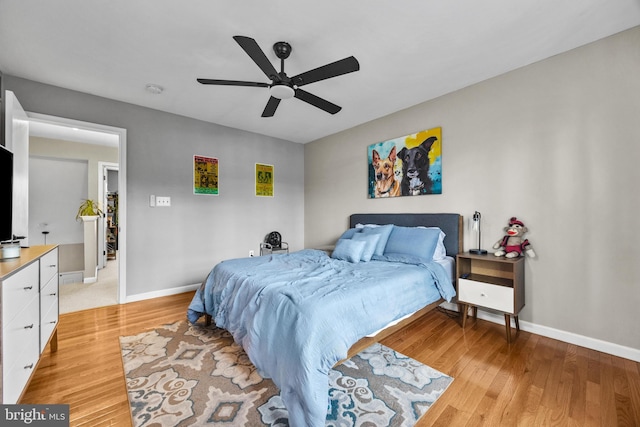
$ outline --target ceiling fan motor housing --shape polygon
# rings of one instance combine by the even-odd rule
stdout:
[[[276,42],[273,47],[273,49],[275,53],[278,58],[283,60],[288,58],[290,56],[292,49],[291,45],[289,43],[282,41],[278,42]]]

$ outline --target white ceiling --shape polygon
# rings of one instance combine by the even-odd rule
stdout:
[[[108,0],[0,0],[0,69],[3,73],[288,140],[304,143],[347,129],[632,27],[640,24],[640,0],[413,0],[397,1],[381,0],[325,1],[259,0]],[[267,82],[267,78],[233,39],[234,34],[253,37],[279,70],[279,63],[271,47],[282,39],[294,47],[284,69],[291,76],[352,55],[360,62],[360,71],[307,85],[304,89],[343,107],[337,115],[331,115],[297,99],[283,100],[273,118],[260,118],[269,96],[266,88],[199,85],[196,77]],[[144,90],[149,82],[165,88],[159,96]]]

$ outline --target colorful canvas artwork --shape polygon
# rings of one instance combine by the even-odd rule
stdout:
[[[441,127],[431,129],[381,142],[368,146],[367,159],[369,168],[368,191],[369,198],[379,198],[436,194],[442,194]]]

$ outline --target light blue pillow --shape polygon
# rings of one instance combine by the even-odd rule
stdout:
[[[414,227],[410,227],[394,226],[387,241],[384,253],[389,253],[404,254],[418,257],[430,261],[433,259],[434,253],[440,237],[440,230]]]
[[[383,255],[387,241],[394,227],[393,223],[377,227],[363,227],[361,233],[370,235],[372,234],[381,235],[375,249],[374,254],[377,255]]]
[[[366,242],[361,240],[339,239],[334,250],[331,255],[331,258],[348,261],[354,263],[356,263],[360,261],[366,245]]]
[[[339,239],[351,239],[356,233],[360,233],[361,230],[357,228],[351,228],[349,229],[348,229],[341,235]]]
[[[436,227],[421,227],[419,228],[435,229],[439,231],[439,237],[433,257],[433,260],[438,261],[436,260],[441,260],[445,259],[447,255],[446,251],[446,247],[444,245],[444,239],[446,235],[440,228]]]
[[[371,234],[355,233],[352,238],[352,240],[360,240],[365,241],[366,244],[363,252],[361,257],[361,261],[369,262],[374,254],[378,242],[380,238],[380,234]]]

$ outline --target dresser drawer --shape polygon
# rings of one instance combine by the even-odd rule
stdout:
[[[47,284],[52,277],[55,276],[57,277],[58,271],[58,250],[57,248],[44,255],[40,260],[40,284],[43,285]]]
[[[29,302],[35,298],[37,299],[39,290],[39,264],[36,262],[29,265],[2,282],[2,324],[5,325],[12,321],[18,313],[20,313]],[[36,324],[37,322],[37,314],[36,316]]]
[[[3,325],[3,340],[2,344],[3,352],[3,403],[15,403],[36,366],[40,354],[39,345],[40,332],[39,321],[39,302],[37,298],[26,305],[22,310],[11,322]]]
[[[514,314],[514,288],[460,278],[458,282],[458,301],[462,303],[466,303],[471,305],[489,308],[505,312]]]
[[[35,331],[35,348],[39,350],[39,339],[40,319],[39,300],[36,298],[23,307],[21,311],[13,320],[6,324],[3,324],[2,333],[3,331],[2,339],[3,365],[10,366],[12,357],[20,358],[22,352],[18,350],[28,343],[28,340],[34,338],[32,332]]]
[[[40,346],[39,350],[41,354],[44,350],[58,322],[58,309],[57,305],[51,307],[41,320],[40,333]]]
[[[55,276],[44,286],[40,292],[40,305],[41,309],[40,313],[42,318],[47,311],[48,313],[50,307],[54,305],[58,307],[59,293],[58,277]]]
[[[22,340],[24,340],[22,348],[15,348],[10,351],[8,356],[3,363],[3,403],[8,404],[15,404],[20,396],[28,380],[35,370],[39,358],[38,339],[39,329],[35,327],[32,329],[21,331]]]
[[[44,349],[54,329],[58,322],[59,312],[59,293],[58,278],[56,274],[41,291],[40,296],[40,352],[44,351]]]

